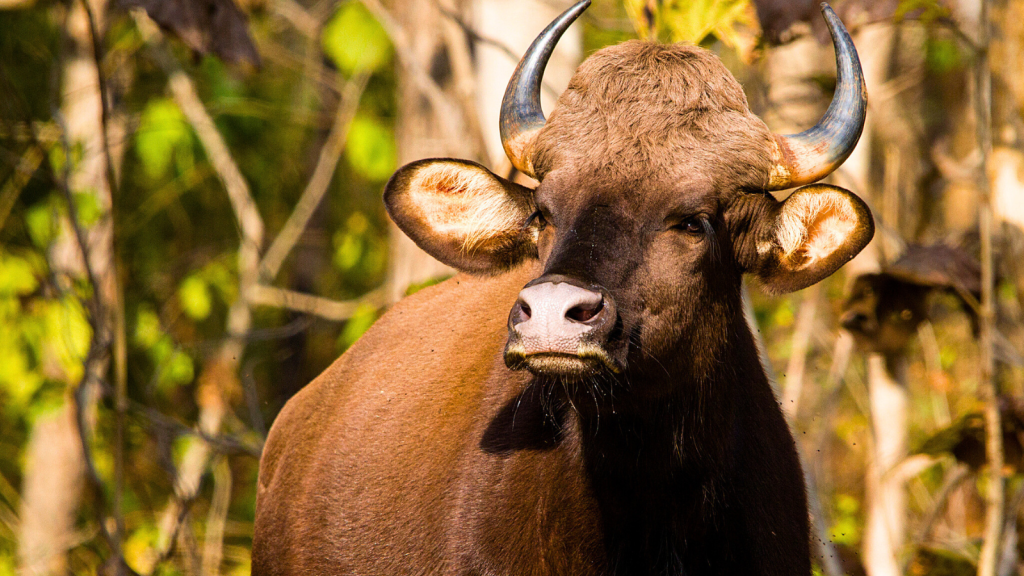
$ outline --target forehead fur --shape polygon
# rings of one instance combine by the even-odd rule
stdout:
[[[562,166],[616,180],[646,180],[653,174],[671,178],[678,174],[695,174],[726,181],[745,188],[761,188],[767,183],[771,135],[764,123],[750,112],[741,86],[715,55],[699,47],[681,44],[665,45],[641,41],[630,41],[598,50],[579,66],[538,139],[534,163],[539,177]]]

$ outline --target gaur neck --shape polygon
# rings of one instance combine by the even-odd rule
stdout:
[[[688,551],[702,550],[716,557],[735,557],[737,551],[729,550],[730,540],[717,532],[725,523],[722,497],[729,489],[722,480],[731,476],[727,469],[737,465],[736,434],[741,422],[749,418],[746,406],[755,396],[774,401],[750,331],[741,317],[729,340],[728,361],[716,362],[717,369],[701,377],[685,374],[666,375],[677,378],[671,394],[639,400],[637,405],[613,413],[570,409],[565,416],[566,440],[579,443],[588,479],[599,507],[611,563],[635,574],[701,572],[701,567],[689,565],[693,557]]]

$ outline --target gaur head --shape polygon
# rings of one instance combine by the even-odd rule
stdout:
[[[524,287],[509,314],[505,362],[510,368],[566,378],[649,369],[685,368],[700,373],[720,358],[739,321],[742,273],[754,274],[771,293],[799,290],[825,278],[858,253],[873,236],[873,222],[867,206],[849,191],[829,185],[805,186],[780,203],[768,192],[809,184],[829,174],[850,154],[862,130],[867,101],[860,66],[850,37],[830,9],[823,8],[837,49],[838,85],[832,105],[817,126],[797,135],[775,135],[749,109],[742,88],[716,56],[700,47],[632,41],[599,50],[580,65],[548,120],[540,110],[541,73],[559,37],[590,3],[583,0],[554,21],[531,46],[510,81],[502,107],[501,132],[505,149],[514,166],[540,182],[534,190],[509,181],[472,162],[449,159],[421,160],[401,168],[386,186],[385,200],[390,216],[422,249],[456,269],[475,274],[495,274],[537,258],[543,272]]]

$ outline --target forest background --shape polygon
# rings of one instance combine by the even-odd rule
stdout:
[[[529,184],[512,170],[497,139],[497,110],[507,79],[530,40],[569,3],[560,0],[221,0],[0,0],[0,574],[248,574],[258,459],[268,428],[284,403],[344,351],[396,300],[452,273],[417,250],[388,220],[381,201],[381,187],[398,165],[427,156],[470,158]],[[837,0],[833,4],[854,36],[869,84],[868,122],[857,150],[830,181],[853,190],[871,204],[879,232],[868,249],[831,279],[796,294],[770,298],[750,284],[748,320],[759,329],[764,359],[803,455],[812,509],[817,572],[825,574],[1024,574],[1019,519],[1024,498],[1024,333],[1021,322],[1024,293],[1024,0]],[[752,108],[777,132],[797,132],[813,125],[829,103],[836,78],[832,50],[815,2],[808,0],[597,0],[559,46],[544,82],[548,111],[581,58],[605,45],[634,37],[697,43],[718,53],[743,84]]]

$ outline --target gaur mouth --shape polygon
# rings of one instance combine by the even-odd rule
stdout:
[[[584,344],[579,346],[576,354],[560,352],[528,352],[522,344],[510,342],[506,348],[504,358],[506,365],[513,370],[526,369],[536,375],[583,377],[594,376],[604,371],[618,373],[622,371],[622,366],[616,361],[601,347]]]

